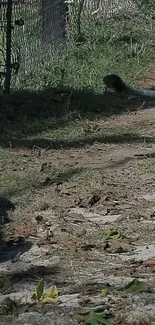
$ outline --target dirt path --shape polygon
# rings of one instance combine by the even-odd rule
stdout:
[[[2,304],[0,309],[1,317],[0,324],[47,324],[77,324],[74,315],[76,310],[92,310],[111,320],[112,324],[151,324],[149,320],[155,320],[155,310],[154,306],[155,290],[154,266],[155,262],[155,157],[155,108],[130,113],[108,119],[87,123],[84,130],[85,134],[97,134],[100,141],[77,148],[73,148],[57,150],[49,150],[40,155],[36,152],[25,151],[24,154],[28,160],[27,169],[40,168],[41,172],[42,186],[33,190],[27,200],[25,193],[21,198],[21,202],[10,215],[12,222],[7,224],[5,230],[10,240],[7,244],[3,242],[1,246],[1,261],[0,265],[1,289],[4,285],[4,276],[10,279],[13,287],[6,290],[1,290],[0,303],[8,296],[17,304]],[[59,292],[59,304],[32,304],[31,298],[33,291],[42,277],[45,281],[46,287],[55,284]],[[135,278],[145,282],[151,287],[143,292],[127,292],[124,287]],[[24,172],[20,165],[20,169],[10,170],[14,173],[18,172],[20,177]],[[108,294],[104,297],[100,294],[104,288]],[[103,131],[106,122],[106,132],[103,138]],[[28,204],[22,205],[26,197]],[[17,153],[23,156],[23,150]],[[113,234],[109,229],[116,230]],[[17,203],[20,196],[18,193]]]

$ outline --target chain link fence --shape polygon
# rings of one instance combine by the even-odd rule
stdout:
[[[29,72],[34,70],[45,58],[47,54],[55,49],[66,40],[66,22],[67,4],[62,0],[55,1],[53,0],[19,0],[17,1],[11,0],[0,2],[0,16],[1,20],[0,27],[0,65],[1,87],[5,87],[5,77],[8,73],[7,68],[9,64],[12,76],[12,83],[16,82],[16,87],[20,86],[20,80],[17,75],[21,73],[26,76]],[[11,25],[11,29],[9,32],[10,36],[8,40],[8,34],[9,24]],[[7,63],[8,50],[10,53],[10,59]],[[10,45],[10,49],[6,48],[9,40]],[[8,13],[8,7],[10,12]]]
[[[117,33],[119,38],[122,34],[122,28],[126,29],[127,24],[131,25],[130,30],[135,31],[136,25],[141,26],[141,30],[147,30],[150,40],[153,40],[154,25],[153,24],[155,5],[153,1],[137,0],[43,0],[0,0],[0,81],[1,89],[5,88],[8,92],[10,88],[9,79],[13,87],[19,88],[25,79],[30,73],[33,77],[33,72],[40,68],[43,69],[44,63],[48,64],[62,49],[66,48],[68,43],[72,42],[79,43],[84,42],[93,38],[93,41],[99,42],[99,35],[103,34],[105,36],[106,25],[110,23],[111,28],[109,37],[113,38],[113,33]],[[131,42],[133,41],[131,32],[124,36],[129,36]],[[117,22],[117,28],[113,29],[113,25]]]

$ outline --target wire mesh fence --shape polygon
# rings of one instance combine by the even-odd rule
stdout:
[[[44,60],[48,60],[47,54],[53,52],[56,47],[64,42],[66,37],[66,26],[65,22],[66,8],[64,1],[38,0],[37,1],[29,0],[30,1],[25,0],[19,4],[14,4],[13,9],[13,18],[15,22],[19,18],[24,21],[24,25],[18,28],[14,28],[12,35],[12,53],[18,60],[20,68],[20,75],[24,75],[26,76],[29,72],[33,72]],[[18,78],[16,78],[16,85],[22,81]]]
[[[4,79],[8,63],[6,62],[8,21],[10,18],[11,28],[10,53],[11,57],[12,82],[20,84],[20,80],[17,77],[18,73],[21,72],[25,75],[34,70],[41,63],[42,59],[45,59],[47,52],[49,52],[65,41],[66,37],[66,3],[62,0],[57,1],[47,0],[23,0],[15,1],[0,1],[0,15],[1,20],[0,33],[0,48],[1,56],[0,54],[1,76],[1,83],[4,82]],[[11,17],[9,18],[7,14],[9,3],[11,6]]]
[[[58,56],[62,49],[68,51],[67,47],[71,42],[77,44],[89,42],[97,43],[100,42],[106,43],[114,39],[119,40],[124,37],[132,47],[140,28],[141,30],[139,36],[143,42],[141,40],[141,45],[149,41],[154,41],[154,18],[155,6],[154,1],[136,0],[40,0],[0,0],[0,74],[1,88],[6,88],[6,76],[11,79],[11,85],[18,88],[24,85],[25,80],[29,74],[33,77],[33,73],[39,69],[44,69],[44,65],[54,64],[54,58]],[[137,43],[138,51],[142,50],[142,46]],[[7,12],[11,5],[10,13]],[[9,50],[10,52],[10,63],[9,60]]]

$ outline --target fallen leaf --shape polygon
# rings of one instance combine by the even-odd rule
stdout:
[[[155,259],[150,259],[143,261],[143,265],[144,264],[149,266],[150,265],[155,265]]]
[[[51,303],[55,302],[53,303],[57,302],[57,299],[56,298],[46,297],[48,298],[43,298],[42,302],[46,303],[50,303],[53,302]]]
[[[48,291],[43,294],[43,299],[46,299],[51,298],[55,300],[58,298],[58,291],[56,286],[54,285],[50,287]]]
[[[106,230],[104,233],[105,238],[106,240],[109,239],[115,239],[115,240],[123,238],[122,234],[117,230],[113,229],[108,229],[110,230]]]
[[[130,245],[125,244],[117,240],[114,240],[114,239],[110,241],[107,241],[104,247],[104,250],[110,253],[122,253],[131,251],[133,249],[130,246]]]
[[[137,280],[139,279],[135,279],[129,283],[125,288],[126,291],[129,292],[149,292],[150,290],[149,285],[148,287],[147,283]]]
[[[101,294],[102,297],[106,297],[108,294],[108,290],[106,289],[102,289]]]

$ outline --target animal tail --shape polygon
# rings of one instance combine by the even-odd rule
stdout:
[[[143,89],[137,88],[130,86],[126,85],[124,81],[118,76],[114,74],[110,74],[112,75],[106,75],[103,79],[103,81],[107,87],[119,93],[126,93],[133,94],[150,97],[155,98],[155,90],[147,89]]]

